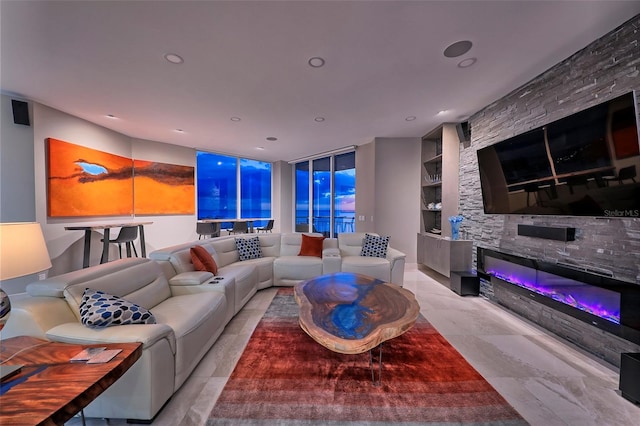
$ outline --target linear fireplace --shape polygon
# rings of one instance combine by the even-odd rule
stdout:
[[[496,294],[503,292],[509,292],[559,311],[576,319],[634,344],[640,345],[640,285],[625,282],[586,271],[546,262],[478,247],[478,273],[481,278],[490,281]],[[499,302],[505,304],[503,298]]]

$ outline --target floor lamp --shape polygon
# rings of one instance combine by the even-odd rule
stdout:
[[[52,266],[40,224],[35,222],[21,222],[19,223],[0,223],[0,282],[6,280],[37,273],[48,269]],[[6,293],[0,287],[0,322],[8,316],[10,309],[10,300]]]

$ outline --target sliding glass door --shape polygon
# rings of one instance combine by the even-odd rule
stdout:
[[[345,153],[334,157],[334,222],[334,234],[346,232],[355,232],[355,179],[356,175],[355,164],[355,152]]]
[[[338,233],[355,231],[355,151],[342,154],[319,158],[295,164],[295,184],[296,232],[314,232],[321,233],[327,237],[335,237]]]

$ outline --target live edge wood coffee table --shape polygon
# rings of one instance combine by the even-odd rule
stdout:
[[[61,425],[78,413],[125,373],[141,356],[142,343],[120,343],[93,345],[70,344],[51,342],[30,337],[15,337],[0,340],[0,364],[23,364],[19,373],[2,381],[0,388],[0,425]],[[70,359],[84,348],[93,346],[103,346],[109,349],[123,349],[112,361],[100,364],[70,363]]]
[[[382,343],[404,333],[414,325],[419,315],[419,306],[413,293],[399,286],[360,274],[348,273],[335,273],[317,277],[297,284],[294,289],[294,296],[300,308],[299,323],[302,329],[317,342],[331,351],[346,354],[357,354],[369,351],[372,380],[377,386],[381,382],[382,364]],[[378,347],[378,377],[376,381],[373,365],[373,350]]]

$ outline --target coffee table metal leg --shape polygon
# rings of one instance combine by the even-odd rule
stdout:
[[[378,370],[377,381],[375,376],[374,359],[373,352],[375,348],[370,349],[369,352],[370,367],[372,380],[374,386],[380,386],[382,377],[382,348],[383,344],[381,343],[377,346],[378,350],[378,361],[377,359],[378,366]]]

